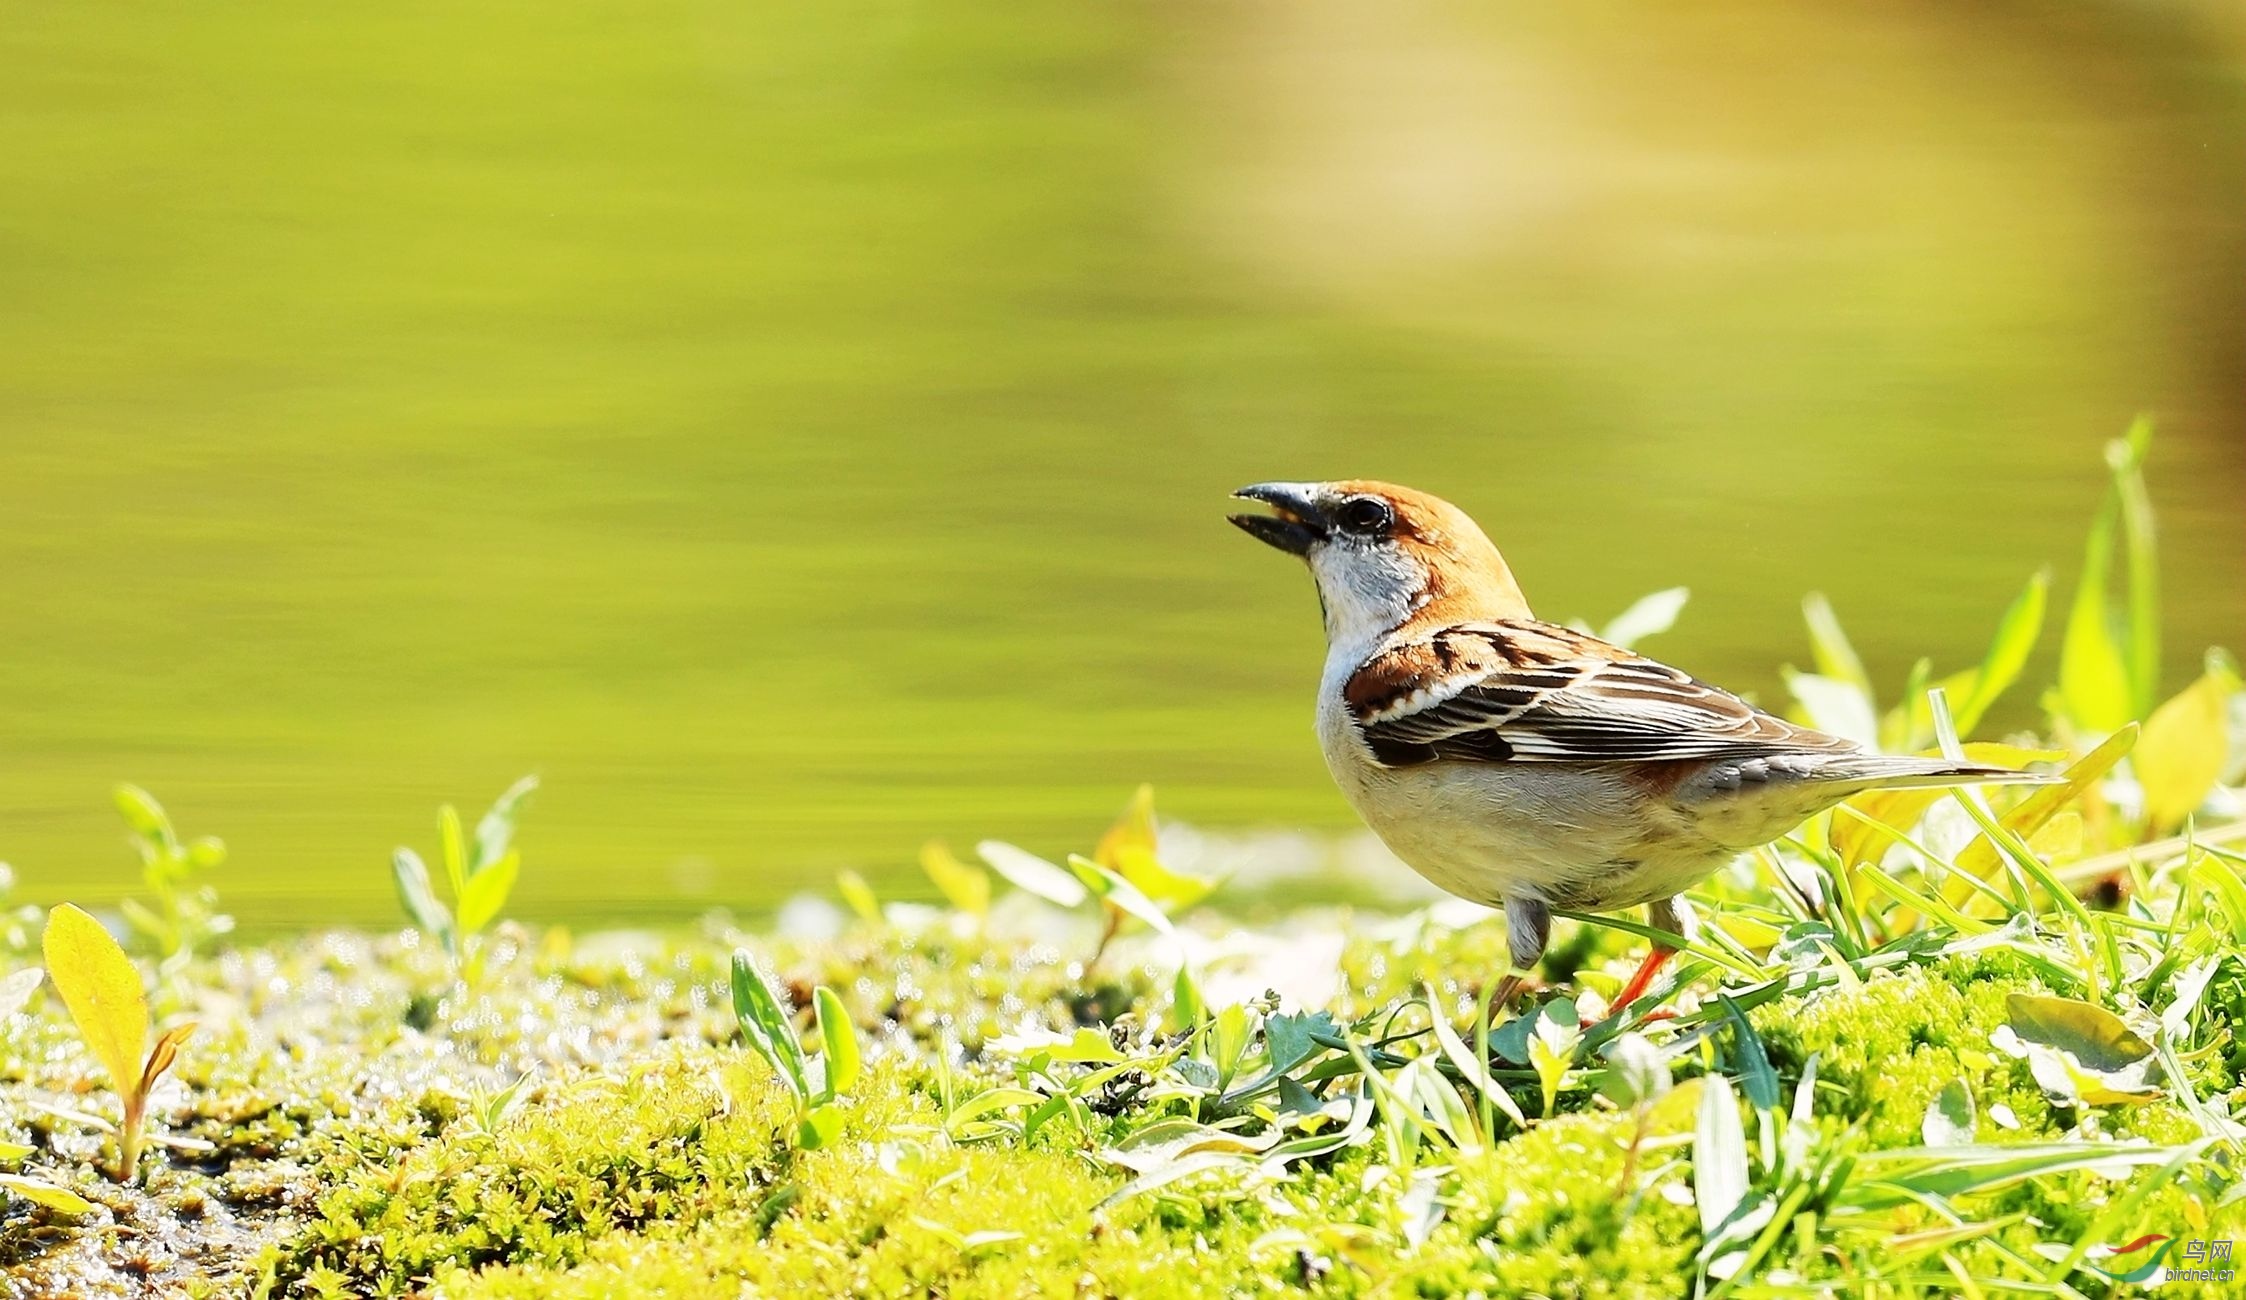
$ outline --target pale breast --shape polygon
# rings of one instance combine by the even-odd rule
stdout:
[[[1317,723],[1321,747],[1336,783],[1363,820],[1399,858],[1446,892],[1493,906],[1508,897],[1533,897],[1557,906],[1606,911],[1670,897],[1697,882],[1732,854],[1697,832],[1690,819],[1664,804],[1657,805],[1610,767],[1556,763],[1492,763],[1446,760],[1395,768],[1382,767],[1363,745],[1338,690],[1322,691]]]

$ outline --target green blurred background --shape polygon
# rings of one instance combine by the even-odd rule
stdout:
[[[389,847],[430,841],[440,799],[478,806],[525,770],[547,782],[526,823],[522,914],[593,921],[765,906],[848,865],[902,886],[925,836],[1081,847],[1142,778],[1172,814],[1209,826],[1348,826],[1307,731],[1320,640],[1306,579],[1223,524],[1228,489],[1258,478],[1381,475],[1444,492],[1483,519],[1547,615],[1606,617],[1646,590],[1687,583],[1696,599],[1654,652],[1775,700],[1778,663],[1804,659],[1797,599],[1826,590],[1885,682],[1921,652],[1962,667],[2029,571],[2072,566],[2102,483],[2099,444],[2151,411],[2175,678],[2246,619],[2246,10],[2232,0],[1636,6],[787,2],[205,4],[12,5],[0,35],[0,837],[31,898],[113,899],[135,873],[107,792],[129,778],[234,851],[215,883],[252,926],[390,916]]]

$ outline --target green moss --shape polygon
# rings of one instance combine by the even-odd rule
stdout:
[[[1031,1140],[954,1146],[938,1112],[938,1050],[961,1093],[1020,1079],[987,1042],[1027,1021],[1060,1029],[1126,1007],[1139,1025],[1167,1015],[1166,983],[1126,945],[1092,981],[1050,945],[1016,935],[854,933],[819,945],[759,945],[759,955],[800,1004],[814,982],[834,985],[857,1022],[869,1068],[845,1101],[840,1140],[810,1153],[792,1149],[793,1106],[760,1061],[738,1043],[722,983],[736,932],[503,939],[479,988],[450,986],[437,955],[414,943],[335,935],[197,964],[186,982],[217,1031],[199,1039],[159,1120],[213,1148],[162,1157],[145,1192],[107,1189],[93,1169],[100,1138],[32,1104],[101,1110],[94,1065],[44,1002],[6,1028],[14,1075],[0,1083],[38,1170],[96,1195],[117,1223],[64,1224],[42,1215],[1,1220],[18,1288],[113,1296],[202,1278],[218,1294],[486,1297],[831,1293],[887,1296],[1532,1295],[1640,1300],[1689,1294],[1699,1231],[1689,1168],[1692,1108],[1684,1091],[1631,1157],[1635,1127],[1578,1074],[1557,1117],[1469,1158],[1436,1141],[1400,1155],[1373,1131],[1364,1144],[1290,1166],[1283,1180],[1213,1171],[1101,1208],[1126,1179],[1097,1149],[1165,1115],[1261,1125],[1248,1110],[1129,1095],[1105,1099],[1086,1127],[1056,1121]],[[1926,1104],[1953,1079],[1973,1090],[1985,1142],[2053,1141],[2088,1120],[2104,1132],[2186,1142],[2198,1128],[2167,1101],[2082,1114],[2046,1101],[2022,1064],[1991,1046],[2009,991],[2036,987],[2026,965],[2002,958],[1944,959],[1771,1003],[1752,1017],[1788,1090],[1817,1055],[1819,1128],[1864,1150],[1917,1145]],[[2100,1217],[2147,1173],[2119,1183],[2086,1173],[2036,1179],[1966,1203],[1972,1215],[2010,1225],[1953,1253],[1982,1276],[2017,1278],[2039,1243],[2085,1234],[2231,1232],[2212,1172],[2154,1188],[2126,1223]],[[1497,926],[1450,930],[1330,917],[1287,925],[1349,927],[1333,1009],[1407,1037],[1425,1017],[1390,1010],[1428,984],[1457,1020],[1503,949]],[[1771,1256],[1801,1278],[1845,1291],[1876,1277],[1897,1296],[1946,1295],[1948,1273],[1916,1281],[1893,1272],[1891,1238],[1943,1226],[1934,1211],[1904,1206],[1863,1234],[1827,1224],[1787,1232]],[[1737,1066],[1720,1023],[1676,1064],[1680,1074]],[[2221,1098],[2238,1084],[2218,1050],[2194,1064],[2203,1097]],[[2220,1044],[2230,988],[2218,979],[2197,1042]],[[1413,1164],[1438,1169],[1439,1217],[1411,1196]],[[1693,1043],[1676,1025],[1653,1025],[1655,1041]],[[1599,946],[1602,963],[1630,956],[1614,941]],[[2018,1116],[2017,1130],[1993,1123],[1998,1105]],[[38,1272],[20,1252],[39,1241]]]
[[[587,1244],[613,1233],[688,1223],[758,1195],[786,1149],[781,1137],[788,1118],[777,1089],[737,1055],[704,1049],[611,1075],[595,1074],[548,1091],[488,1128],[477,1122],[455,1122],[393,1163],[367,1163],[346,1173],[320,1199],[317,1216],[291,1247],[277,1271],[283,1282],[305,1277],[319,1291],[348,1280],[354,1293],[401,1294],[415,1289],[440,1269],[530,1263],[559,1267],[583,1259]]]
[[[1775,1064],[1787,1077],[1799,1077],[1812,1054],[1816,1055],[1821,1108],[1861,1123],[1876,1148],[1919,1145],[1925,1113],[1936,1097],[1952,1080],[1963,1080],[1975,1098],[1980,1140],[2004,1141],[2008,1131],[1991,1118],[1993,1108],[2007,1106],[2021,1123],[2015,1139],[2063,1131],[2025,1065],[1992,1047],[1990,1035],[2004,1020],[2006,995],[2019,990],[2044,991],[2018,977],[1998,976],[1974,961],[1954,960],[1877,976],[1858,989],[1774,1004],[1751,1017]]]

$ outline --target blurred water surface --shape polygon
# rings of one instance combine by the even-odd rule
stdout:
[[[1319,635],[1304,576],[1224,526],[1225,491],[1257,478],[1380,475],[1443,491],[1483,519],[1546,614],[1607,616],[1647,589],[1688,583],[1696,599],[1656,652],[1772,700],[1780,662],[1804,660],[1797,599],[1826,590],[1886,681],[1923,653],[1960,667],[2028,572],[2072,563],[2101,486],[2100,442],[2153,411],[2175,677],[2207,642],[2246,640],[2246,19],[2232,4],[1579,6],[971,3],[395,3],[359,8],[167,3],[15,7],[0,46],[0,849],[35,898],[112,899],[133,877],[106,791],[130,778],[235,852],[217,883],[254,926],[387,916],[389,846],[431,841],[437,801],[481,804],[521,771],[541,772],[520,910],[586,921],[768,904],[850,865],[903,885],[924,836],[1080,847],[1142,778],[1175,814],[1209,825],[1347,826],[1307,733]]]

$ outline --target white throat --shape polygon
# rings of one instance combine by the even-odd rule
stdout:
[[[1310,567],[1319,591],[1331,657],[1354,656],[1353,663],[1368,656],[1423,604],[1426,581],[1417,564],[1393,546],[1365,547],[1337,541],[1320,547],[1310,557]]]

